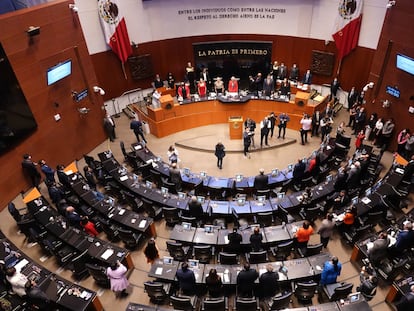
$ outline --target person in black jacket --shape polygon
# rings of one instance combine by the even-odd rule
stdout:
[[[262,167],[259,171],[259,175],[256,176],[254,180],[254,188],[257,190],[265,190],[269,189],[268,180],[268,176],[266,175],[264,175],[264,170]]]
[[[215,149],[215,155],[217,158],[217,167],[219,167],[219,169],[222,169],[223,159],[225,156],[225,148],[221,141],[220,141],[216,144]]]
[[[194,217],[198,220],[199,220],[204,216],[204,212],[201,203],[198,201],[196,196],[192,196],[190,201],[188,204],[189,216]]]
[[[144,142],[147,143],[147,141],[145,138],[143,129],[143,125],[141,121],[139,120],[132,120],[130,123],[130,129],[132,129],[136,137],[138,142],[140,142],[140,136]]]
[[[273,297],[279,290],[279,286],[278,281],[279,277],[278,273],[273,271],[273,267],[271,264],[267,264],[266,269],[267,271],[261,275],[259,279],[259,283],[261,288],[261,293],[265,299],[269,299]]]
[[[187,262],[183,262],[181,266],[181,269],[178,269],[176,273],[176,277],[179,283],[179,287],[184,295],[188,295],[190,296],[195,294],[196,283],[195,276],[194,272],[188,268],[188,264]]]
[[[252,251],[257,252],[261,250],[262,250],[262,244],[263,236],[261,232],[260,234],[260,229],[259,227],[255,227],[253,232],[250,237],[250,242],[252,249]]]
[[[396,303],[397,309],[399,311],[412,311],[414,307],[414,286],[413,284],[410,288],[410,292],[404,295],[404,296],[401,300]]]
[[[31,155],[27,154],[23,154],[23,160],[21,163],[23,170],[24,174],[31,180],[33,187],[39,187],[40,182],[41,180],[41,176],[38,170],[37,169],[37,163],[33,162],[32,159]]]
[[[226,249],[228,251],[227,252],[231,253],[240,254],[241,252],[241,247],[242,237],[240,233],[238,233],[236,228],[233,228],[233,232],[228,234],[228,236],[227,237],[229,242]]]
[[[209,295],[212,298],[218,298],[222,296],[223,296],[222,287],[222,282],[221,277],[217,274],[217,270],[213,268],[211,268],[208,275],[206,278],[206,283]]]
[[[255,281],[259,276],[258,272],[254,269],[252,269],[251,270],[249,262],[244,264],[244,268],[237,276],[237,286],[238,296],[243,298],[254,297],[253,293],[254,285]]]

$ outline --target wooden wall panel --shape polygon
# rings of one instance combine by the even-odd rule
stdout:
[[[97,82],[93,67],[83,36],[77,14],[73,14],[68,5],[74,1],[59,0],[32,9],[22,10],[0,16],[0,41],[4,48],[23,92],[35,117],[38,127],[36,131],[25,140],[10,151],[0,156],[0,168],[2,175],[0,182],[0,207],[3,208],[9,200],[17,196],[20,191],[29,189],[30,185],[24,178],[21,168],[22,154],[27,153],[32,154],[34,160],[45,159],[52,168],[59,164],[67,164],[87,153],[104,140],[105,136],[102,126],[103,112],[101,108],[103,101],[101,96],[94,93],[91,89]],[[46,86],[46,72],[48,68],[68,58],[72,59],[72,75],[51,86]],[[72,90],[80,91],[85,88],[89,88],[89,96],[79,103],[75,103],[70,95]],[[34,37],[30,44],[26,31],[30,25],[41,27],[39,35]],[[90,114],[81,116],[76,108],[85,106],[91,109]],[[53,117],[58,112],[62,118],[59,122],[55,122]],[[82,66],[86,74],[86,80],[82,77],[81,70]],[[81,61],[77,58],[75,50],[77,45]],[[54,107],[56,102],[60,107]]]

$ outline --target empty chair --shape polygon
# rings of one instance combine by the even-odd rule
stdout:
[[[102,230],[104,231],[109,241],[113,242],[117,242],[120,240],[119,233],[119,229],[117,226],[110,224],[108,220],[98,217],[98,220],[101,225]]]
[[[170,301],[174,309],[175,310],[179,310],[190,311],[195,309],[196,303],[196,296],[171,296],[170,299]]]
[[[223,311],[228,310],[228,301],[226,297],[214,298],[210,298],[206,297],[202,302],[201,309],[203,311]]]
[[[291,255],[293,248],[293,244],[294,244],[293,240],[292,240],[282,243],[275,247],[271,247],[271,251],[273,256],[279,261],[282,260],[286,260],[287,257]]]
[[[170,256],[174,258],[174,260],[180,261],[184,261],[188,258],[190,250],[190,247],[188,246],[183,246],[183,244],[178,242],[168,241],[166,242],[167,246],[167,250],[169,251]]]
[[[238,311],[253,311],[260,310],[259,302],[258,299],[254,298],[244,298],[239,297],[235,298],[235,310]]]
[[[171,283],[151,282],[144,282],[144,288],[147,293],[149,297],[151,302],[155,304],[162,304],[168,300],[171,287]]]
[[[323,244],[321,243],[313,245],[308,244],[306,248],[306,252],[304,254],[301,248],[298,248],[298,251],[301,257],[307,257],[319,254],[322,252]]]
[[[246,254],[246,260],[251,264],[253,264],[264,263],[268,261],[267,251],[263,250],[265,251],[251,252]]]
[[[343,232],[343,236],[344,236],[346,240],[349,244],[353,244],[357,241],[361,239],[364,235],[366,235],[371,232],[372,226],[371,224],[367,224],[360,227],[354,228],[356,227],[352,227],[350,230]]]
[[[144,209],[148,216],[154,219],[154,220],[158,220],[162,218],[162,207],[143,197],[141,199],[144,205],[143,206]]]
[[[162,208],[163,212],[163,216],[165,221],[168,226],[173,226],[178,223],[180,222],[180,212],[178,208],[174,207],[164,207]]]
[[[320,214],[321,212],[320,205],[316,204],[316,205],[302,210],[299,214],[300,215],[302,219],[310,221],[312,223],[315,221]]]
[[[142,234],[140,233],[130,231],[132,230],[127,230],[120,228],[119,227],[118,231],[120,239],[124,242],[126,247],[129,249],[135,249],[138,245],[142,236]]]
[[[230,253],[220,252],[218,256],[218,260],[220,264],[226,264],[230,265],[234,264],[238,264],[238,258],[237,254]]]
[[[318,284],[314,282],[300,282],[296,284],[295,292],[294,293],[299,302],[305,304],[309,304],[312,302],[312,298],[314,297]]]
[[[259,196],[265,196],[267,200],[268,198],[269,200],[270,195],[270,191],[271,193],[270,189],[266,189],[264,190],[256,190],[255,193],[256,197]]]
[[[282,294],[274,296],[268,303],[268,305],[270,310],[281,310],[289,307],[289,305],[291,301],[292,292],[286,292]]]
[[[153,166],[152,167],[152,163],[147,163],[140,165],[136,170],[141,176],[143,180],[150,178],[151,174],[151,172],[150,171]]]
[[[198,260],[199,260],[199,262],[208,264],[213,257],[213,247],[210,245],[194,245],[193,248],[194,258]]]
[[[352,292],[353,284],[351,283],[335,283],[333,284],[328,284],[323,286],[323,291],[330,301],[336,301],[341,299],[345,299]]]
[[[192,228],[193,227],[197,227],[198,225],[198,220],[194,217],[187,216],[181,215],[180,216],[180,222],[184,222],[191,223]]]
[[[256,224],[260,224],[261,227],[265,227],[272,226],[274,220],[273,217],[273,213],[271,212],[261,212],[263,213],[258,213],[254,215],[254,221]]]
[[[26,208],[21,209],[17,209],[14,203],[13,202],[9,202],[8,205],[8,210],[11,215],[15,220],[17,222],[21,221],[27,215],[23,215],[19,212],[22,210],[26,210]]]
[[[87,263],[85,265],[90,274],[93,278],[96,283],[101,286],[105,288],[110,288],[110,281],[107,275],[106,274],[106,269],[103,267],[95,264],[91,264]]]
[[[88,253],[88,249],[85,250],[85,251],[75,257],[71,259],[72,276],[77,280],[81,280],[89,276],[89,272],[86,267],[85,265],[90,259],[90,257]]]
[[[150,170],[151,178],[152,182],[156,184],[159,189],[163,184],[163,180],[162,182],[161,174],[158,171],[151,169]]]
[[[369,224],[373,226],[377,225],[377,224],[385,219],[385,215],[383,211],[381,210],[379,211],[371,211],[367,213],[367,215],[361,218],[361,223],[364,225]]]

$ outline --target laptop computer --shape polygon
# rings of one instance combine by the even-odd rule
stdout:
[[[183,174],[186,176],[190,176],[191,171],[190,170],[189,168],[184,168],[183,170]]]
[[[358,204],[359,200],[358,196],[354,197],[352,199],[352,205],[354,205]]]
[[[18,263],[19,259],[14,252],[12,252],[4,258],[4,260],[6,268],[14,267],[17,263]]]
[[[352,293],[348,295],[348,299],[350,303],[356,302],[360,300],[360,292],[355,292],[357,293]]]
[[[294,166],[293,164],[289,164],[288,167],[288,171],[292,171]]]
[[[266,196],[257,196],[257,202],[263,204],[266,200]]]
[[[326,182],[328,183],[332,181],[333,180],[333,176],[334,175],[330,174],[326,176]]]
[[[241,197],[237,199],[237,203],[240,207],[241,206],[245,205],[246,199],[245,197]]]
[[[203,180],[204,179],[207,177],[207,173],[203,171],[201,173],[200,171],[200,176]]]
[[[285,195],[285,192],[280,192],[278,193],[277,194],[277,198],[279,199],[283,199]]]

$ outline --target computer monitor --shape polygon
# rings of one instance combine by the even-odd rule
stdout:
[[[243,179],[243,175],[241,174],[237,174],[235,178],[236,182],[241,182]]]
[[[133,148],[135,151],[140,150],[142,149],[142,145],[140,144],[135,144],[134,143]]]
[[[163,264],[165,264],[169,265],[173,264],[173,257],[165,256],[163,258]]]
[[[367,197],[371,195],[372,191],[371,186],[369,189],[368,187],[365,191],[365,196]]]
[[[205,197],[203,196],[197,196],[197,201],[202,204],[204,204],[205,200]]]
[[[153,186],[152,182],[147,180],[146,183],[146,187],[148,188],[152,188]]]
[[[327,175],[326,180],[327,183],[331,182],[333,180],[333,176],[334,175],[331,174]]]
[[[200,176],[203,180],[204,179],[207,177],[207,173],[203,171],[201,173],[200,171]]]
[[[356,302],[359,301],[360,297],[360,292],[355,292],[357,293],[352,293],[348,295],[348,299],[350,303]]]
[[[359,202],[359,200],[358,196],[354,197],[352,199],[352,204],[355,205]]]
[[[162,195],[167,196],[168,194],[168,188],[164,187],[161,187],[161,191]]]
[[[308,158],[304,157],[302,160],[303,163],[307,163],[308,162]]]
[[[285,195],[285,192],[280,192],[278,193],[277,194],[277,198],[279,199],[283,199]]]
[[[187,222],[182,222],[182,228],[185,230],[191,230],[191,223]]]
[[[184,167],[183,172],[185,176],[190,176],[191,171],[190,170],[189,168],[185,168]]]
[[[214,226],[210,225],[205,225],[204,228],[205,232],[208,233],[213,233],[214,231]]]
[[[186,197],[186,193],[182,192],[178,192],[178,197],[180,200],[184,200]]]
[[[288,171],[292,171],[294,166],[293,164],[289,164],[288,167]]]
[[[6,268],[14,267],[16,265],[19,260],[19,259],[15,253],[13,252],[12,252],[4,258],[4,260]]]
[[[348,160],[348,166],[351,166],[353,162],[353,159],[352,158]]]
[[[279,174],[279,170],[277,169],[273,169],[271,172],[271,176],[274,177],[278,176]]]
[[[257,201],[260,203],[264,203],[266,200],[266,196],[257,196]]]
[[[245,205],[246,199],[245,197],[241,197],[237,199],[237,203],[240,207],[241,206]]]
[[[199,260],[191,259],[189,259],[188,262],[189,268],[192,269],[199,269]]]

